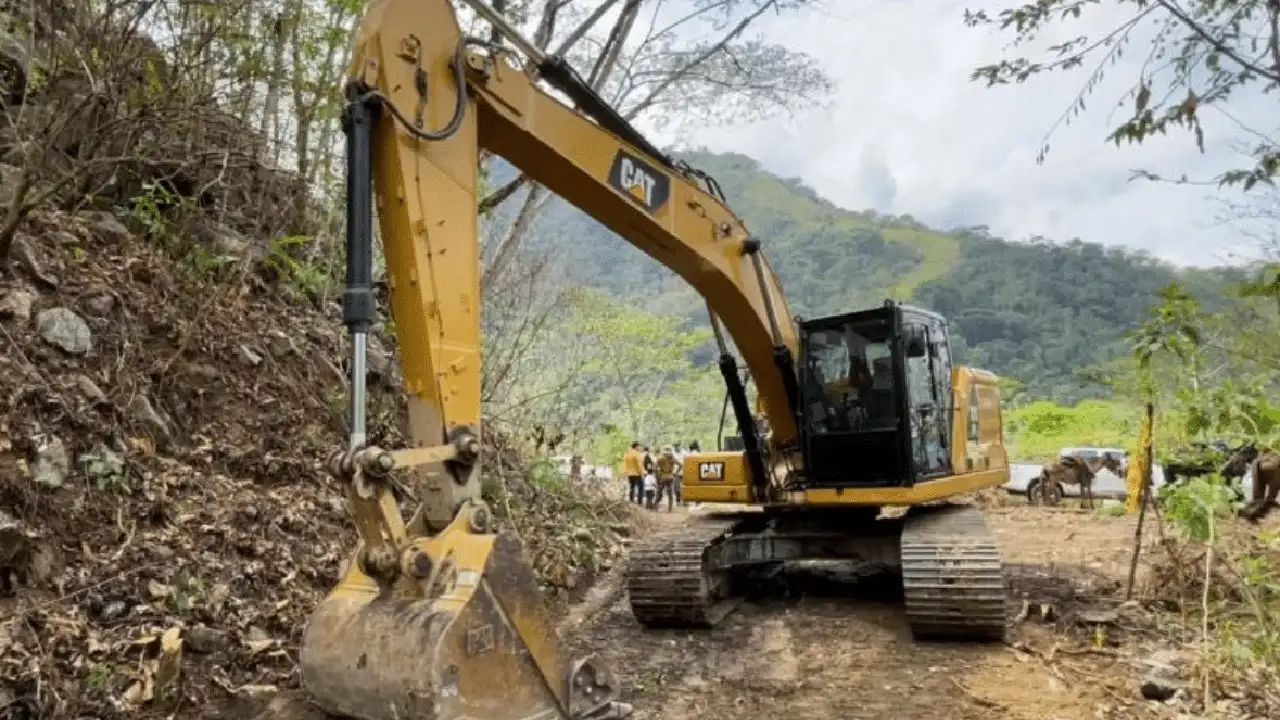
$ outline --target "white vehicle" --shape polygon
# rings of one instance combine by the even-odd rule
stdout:
[[[1024,470],[1017,472],[1022,468],[1011,468],[1011,481],[1005,488],[1024,494],[1030,502],[1036,502],[1040,490],[1039,474],[1041,469],[1037,466],[1029,466]],[[1126,495],[1126,479],[1107,470],[1099,469],[1093,485],[1094,495],[1099,498],[1123,499]],[[1067,447],[1060,451],[1059,456],[1071,456],[1078,457],[1087,462],[1098,459],[1108,454],[1119,459],[1122,467],[1127,467],[1128,459],[1128,451],[1120,448],[1086,447]],[[1079,493],[1079,487],[1061,488],[1064,495],[1075,495]],[[1162,472],[1159,478],[1153,478],[1153,484],[1157,486],[1163,482]],[[1025,482],[1025,486],[1018,488],[1022,483],[1017,480]]]
[[[1107,453],[1119,459],[1122,466],[1127,466],[1128,454],[1127,450],[1119,448],[1077,447],[1075,448],[1063,448],[1060,452],[1060,456],[1075,456],[1087,461],[1100,458]]]

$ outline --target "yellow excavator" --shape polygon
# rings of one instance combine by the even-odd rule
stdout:
[[[634,615],[647,625],[710,625],[731,610],[742,581],[794,559],[833,557],[902,566],[908,617],[916,633],[980,638],[1000,635],[1004,617],[999,555],[976,510],[923,504],[1006,481],[998,389],[991,374],[951,366],[946,322],[934,313],[894,303],[837,317],[792,322],[774,273],[713,179],[663,154],[599,97],[563,59],[542,53],[481,0],[465,0],[506,42],[464,37],[451,0],[374,0],[357,28],[343,116],[347,158],[347,274],[342,313],[352,339],[349,445],[328,463],[342,485],[360,537],[339,582],[307,621],[300,656],[303,683],[315,705],[332,714],[368,720],[603,720],[631,715],[609,668],[594,657],[572,658],[562,646],[517,537],[497,532],[480,490],[481,368],[478,217],[479,151],[502,157],[687,280],[706,300],[742,448],[686,457],[685,500],[753,506],[738,516],[703,515],[674,534],[643,541],[631,559],[628,584]],[[408,398],[410,448],[390,450],[368,445],[366,434],[366,336],[377,315],[372,276],[374,215],[379,224]],[[729,340],[741,354],[757,390],[761,421],[754,416]],[[416,487],[418,506],[406,521],[398,501]],[[876,519],[883,506],[910,506],[904,518]]]

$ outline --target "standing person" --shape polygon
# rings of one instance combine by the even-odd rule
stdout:
[[[676,502],[684,506],[682,494],[683,466],[686,452],[678,442],[674,447],[674,454],[678,467],[674,486],[676,497]]]
[[[654,463],[649,446],[645,445],[643,448],[643,470],[646,475],[654,471]]]
[[[644,474],[642,454],[640,450],[641,444],[637,441],[632,443],[630,447],[623,456],[622,473],[626,478],[629,486],[628,493],[628,500],[637,504],[643,504],[644,500],[643,493],[643,478]]]
[[[668,512],[672,512],[676,493],[676,484],[678,476],[679,464],[676,459],[673,446],[664,446],[656,462],[658,482],[658,491],[655,505],[660,505],[662,497],[666,495],[668,506]]]
[[[643,477],[644,499],[644,508],[651,510],[655,509],[656,505],[657,482],[653,473],[648,473]]]
[[[683,475],[683,468],[684,458],[701,452],[699,443],[697,440],[689,441],[687,452],[681,457],[682,473]],[[701,507],[701,503],[696,503],[694,507]],[[684,506],[683,498],[681,492],[681,502]]]

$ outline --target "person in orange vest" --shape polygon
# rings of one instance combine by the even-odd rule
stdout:
[[[629,487],[628,494],[628,500],[637,504],[644,504],[643,487],[643,455],[641,451],[639,442],[633,442],[622,458],[622,473],[627,479]]]

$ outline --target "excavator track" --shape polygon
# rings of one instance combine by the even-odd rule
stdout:
[[[995,641],[1003,640],[1006,620],[1006,594],[1001,560],[997,544],[989,532],[980,509],[970,506],[914,507],[907,515],[901,538],[902,575],[907,618],[914,635],[919,638]]]
[[[708,628],[717,624],[739,604],[742,598],[731,595],[729,572],[710,570],[707,561],[708,550],[717,545],[737,523],[735,519],[700,518],[670,533],[651,536],[637,542],[632,548],[628,577],[628,591],[633,614],[640,623],[649,627],[680,628]]]

